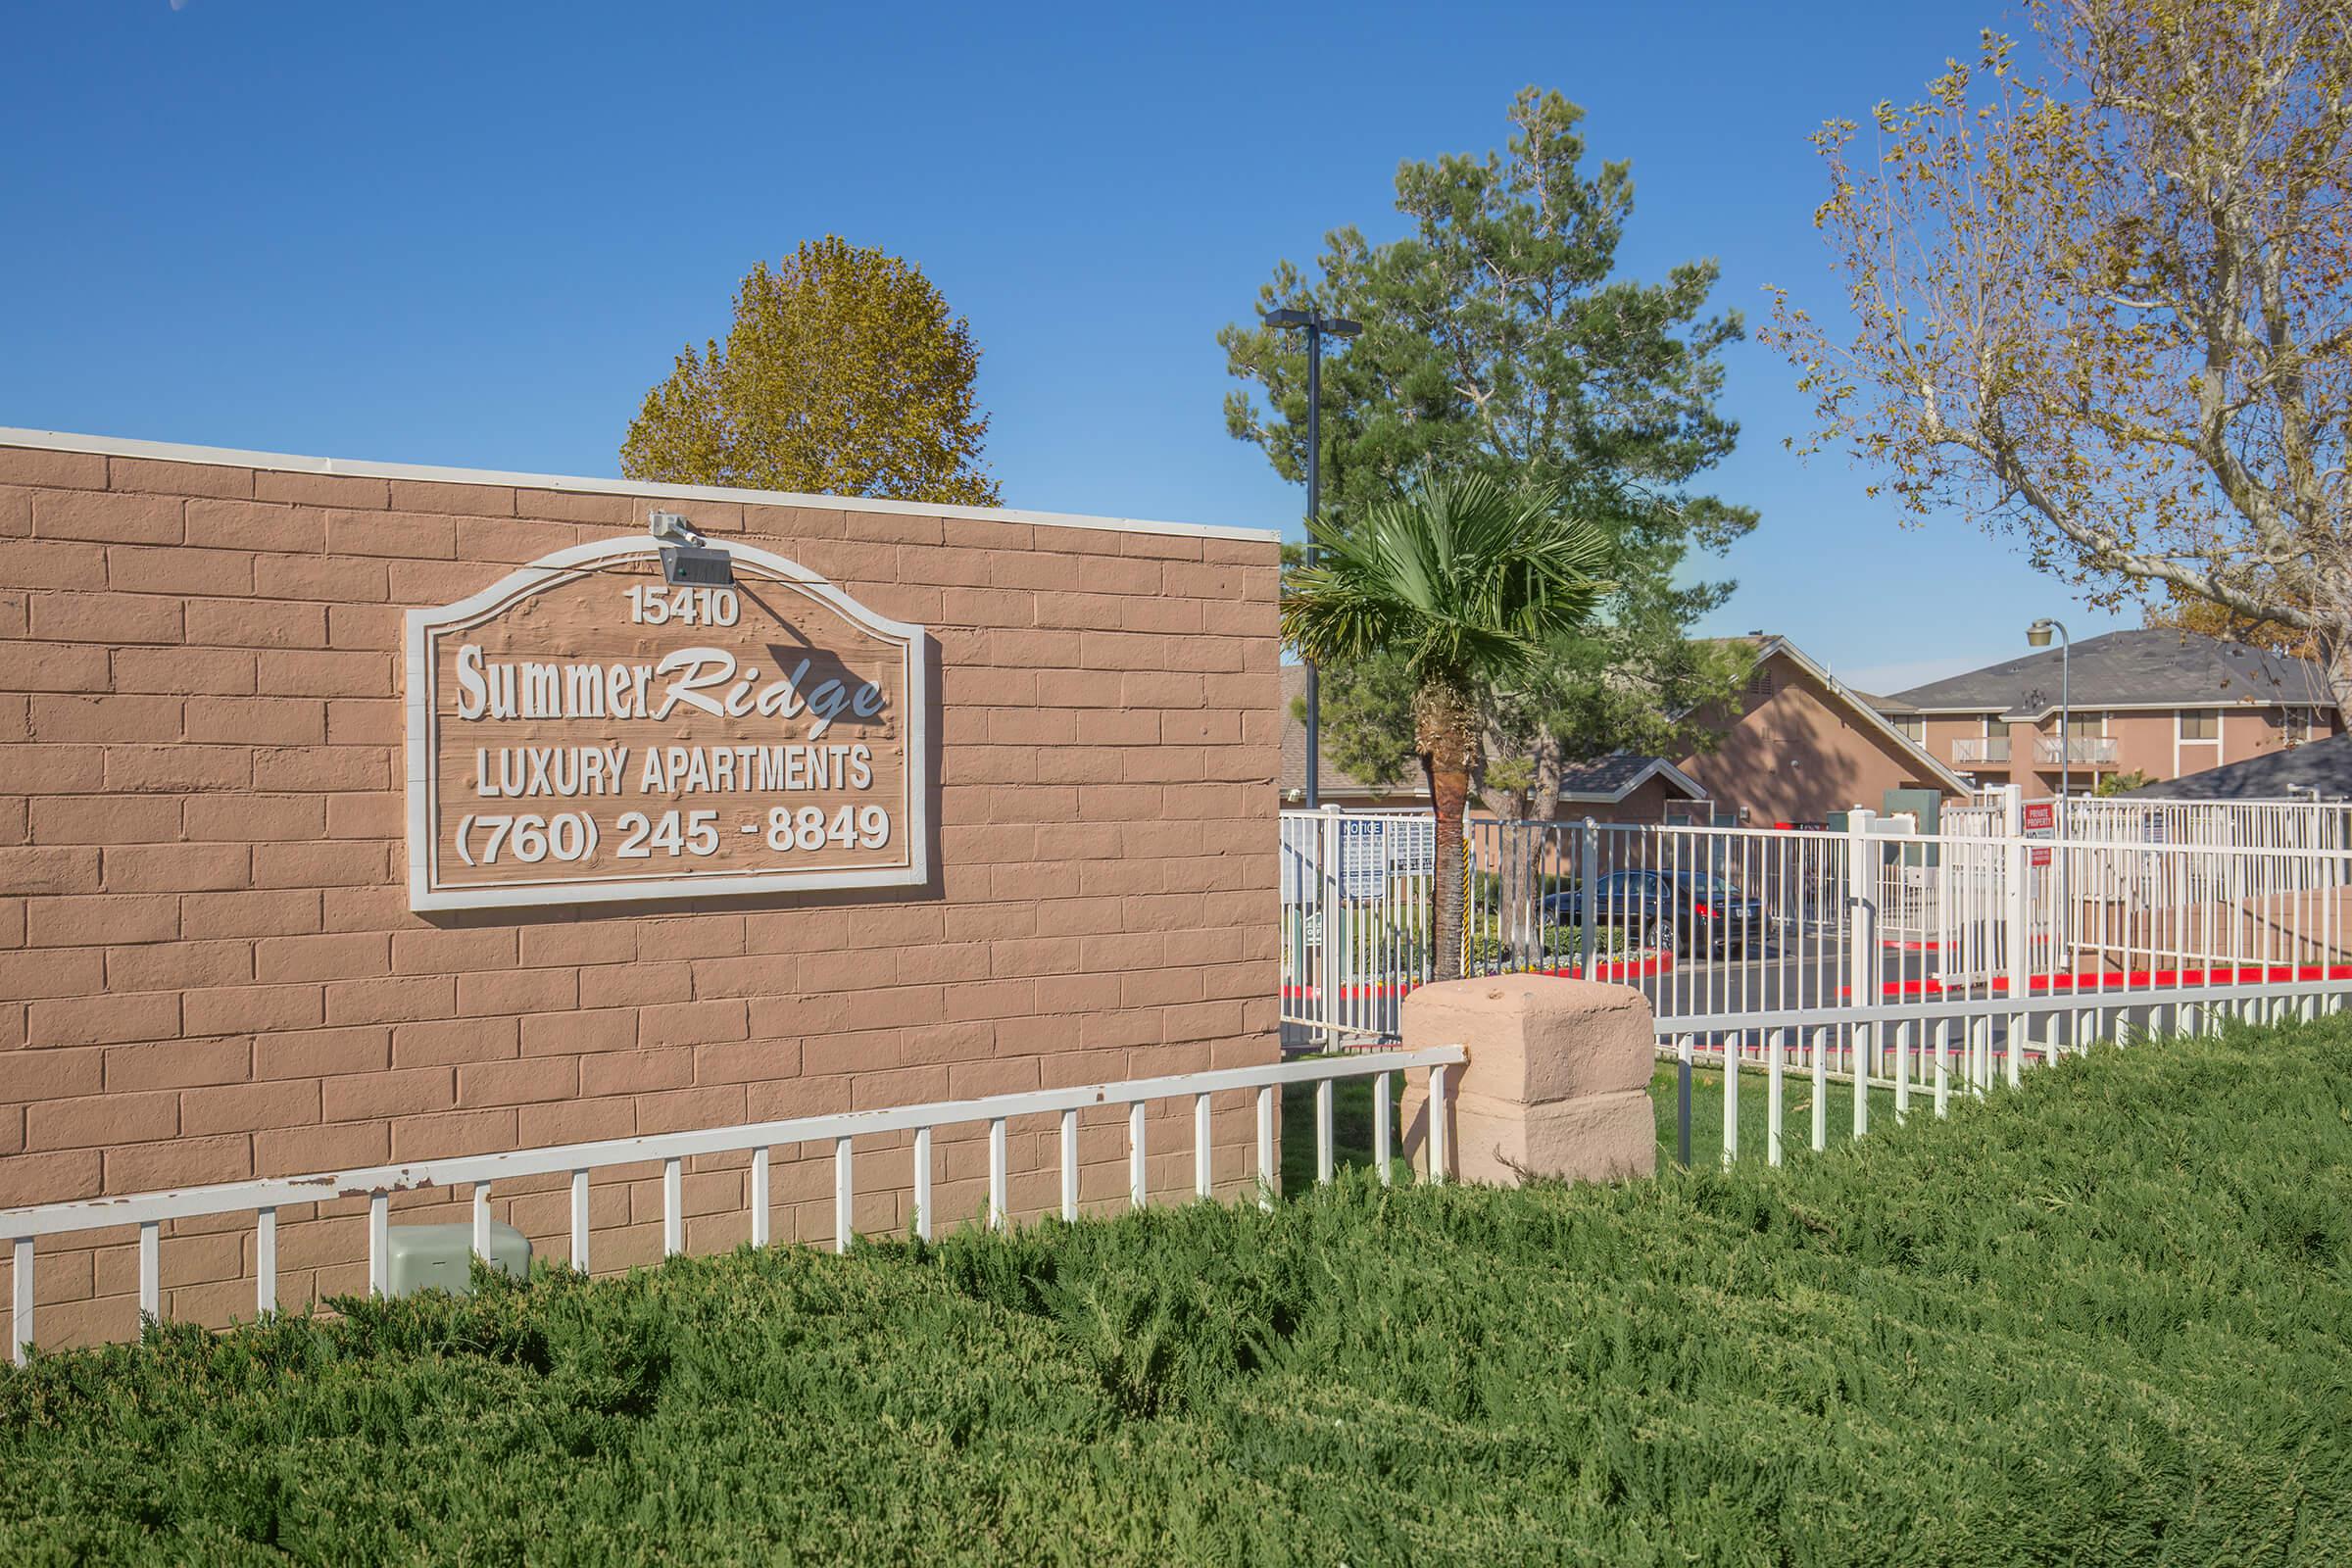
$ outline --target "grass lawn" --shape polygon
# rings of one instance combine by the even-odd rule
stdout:
[[[1720,1068],[1694,1065],[1692,1070],[1691,1163],[1720,1160],[1724,1145],[1724,1074]],[[1764,1160],[1767,1156],[1768,1081],[1763,1071],[1743,1071],[1740,1084],[1739,1149],[1741,1159]],[[1810,1149],[1813,1089],[1810,1073],[1789,1072],[1785,1076],[1784,1155]],[[1677,1065],[1667,1061],[1652,1078],[1651,1097],[1657,1110],[1660,1163],[1665,1164],[1677,1155]],[[1852,1142],[1853,1086],[1833,1081],[1827,1087],[1825,1148]],[[1894,1094],[1890,1087],[1873,1087],[1867,1110],[1869,1137],[1895,1127]],[[1934,1117],[1933,1092],[1914,1087],[1909,1115]]]
[[[341,1321],[294,1318],[224,1338],[164,1329],[142,1346],[60,1354],[0,1375],[0,1563],[981,1561],[986,1563],[2339,1563],[2352,1561],[2352,1020],[2107,1052],[2033,1075],[2028,1088],[1771,1170],[1755,1159],[1618,1187],[1379,1188],[1360,1171],[1274,1207],[1189,1205],[1107,1221],[862,1248],[846,1259],[791,1249],[680,1261],[621,1281],[491,1283],[474,1298],[348,1303]]]

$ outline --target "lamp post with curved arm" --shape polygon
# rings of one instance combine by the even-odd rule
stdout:
[[[2071,695],[2070,690],[2071,637],[2063,623],[2048,617],[2041,617],[2027,627],[2027,638],[2031,647],[2047,648],[2054,632],[2061,642],[2061,778],[2060,799],[2064,800],[2071,791]]]
[[[2061,788],[2053,813],[2055,833],[2062,843],[2057,858],[2057,915],[2062,939],[2069,938],[2072,912],[2068,891],[2069,857],[2063,842],[2071,836],[2071,814],[2069,797],[2071,790],[2071,637],[2063,623],[2049,617],[2040,617],[2026,629],[2030,646],[2046,649],[2054,632],[2061,647]],[[2063,953],[2071,950],[2064,939],[2057,950]]]
[[[1320,443],[1319,434],[1320,369],[1323,338],[1329,336],[1344,340],[1357,336],[1361,329],[1358,322],[1314,309],[1302,310],[1285,308],[1265,313],[1261,321],[1270,328],[1305,330],[1308,367],[1307,413],[1307,517],[1310,527],[1303,560],[1311,567],[1318,559],[1311,527],[1320,520]],[[1309,810],[1320,808],[1319,750],[1319,673],[1313,661],[1305,662],[1303,724],[1306,730],[1304,804]]]

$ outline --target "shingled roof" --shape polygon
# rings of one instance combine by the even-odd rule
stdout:
[[[2352,798],[2352,735],[2339,735],[2303,744],[2127,792],[2126,797],[2202,800],[2281,800],[2291,792],[2312,793],[2328,800]]]
[[[1562,771],[1562,797],[1569,801],[1616,803],[1641,785],[1654,772],[1663,774],[1669,787],[1692,799],[1704,799],[1704,790],[1664,758],[1620,753]],[[1304,665],[1282,666],[1281,789],[1285,796],[1304,789],[1306,734],[1297,709],[1304,694]],[[1404,778],[1386,788],[1369,785],[1337,769],[1326,756],[1320,764],[1319,785],[1325,795],[1362,794],[1393,799],[1399,804],[1416,804],[1424,798],[1425,782],[1417,765]]]
[[[1304,788],[1307,732],[1298,710],[1304,692],[1305,668],[1299,664],[1281,665],[1281,729],[1280,787],[1285,796]],[[1326,755],[1320,761],[1319,786],[1325,794],[1391,794],[1402,797],[1415,794],[1417,781],[1409,777],[1386,788],[1376,788],[1337,769]]]
[[[2075,710],[2253,705],[2332,708],[2323,669],[2316,663],[2254,647],[2166,628],[2114,631],[2079,641],[2072,649],[2068,695]],[[2061,693],[2062,651],[2056,646],[1881,698],[1878,706],[1883,712],[1997,712],[2012,718],[2038,719],[2058,709]]]

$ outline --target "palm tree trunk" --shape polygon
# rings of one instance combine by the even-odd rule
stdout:
[[[1463,851],[1463,828],[1478,731],[1476,704],[1461,692],[1430,686],[1415,694],[1417,739],[1429,776],[1435,824],[1434,979],[1457,979],[1463,977],[1466,859]]]

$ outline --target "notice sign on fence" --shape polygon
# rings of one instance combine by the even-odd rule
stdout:
[[[419,909],[655,899],[921,883],[928,878],[923,629],[874,614],[806,568],[764,551],[731,545],[732,586],[667,584],[655,539],[634,536],[548,555],[457,605],[410,612],[406,628],[410,904]]]
[[[1434,824],[1413,823],[1401,825],[1392,838],[1390,846],[1390,871],[1396,876],[1431,876],[1435,870],[1435,839]]]
[[[1340,823],[1339,892],[1345,898],[1363,900],[1387,897],[1390,877],[1429,876],[1434,870],[1434,831],[1430,821],[1401,815],[1343,819]]]
[[[1385,894],[1389,869],[1389,823],[1381,819],[1349,819],[1340,822],[1340,890],[1343,897],[1353,899],[1378,899]]]
[[[2048,802],[2025,804],[2022,808],[2022,832],[2026,838],[2046,840],[2055,836],[2055,804]],[[2036,866],[2048,865],[2051,861],[2052,851],[2046,846],[2036,846],[2030,850],[2030,863]]]

